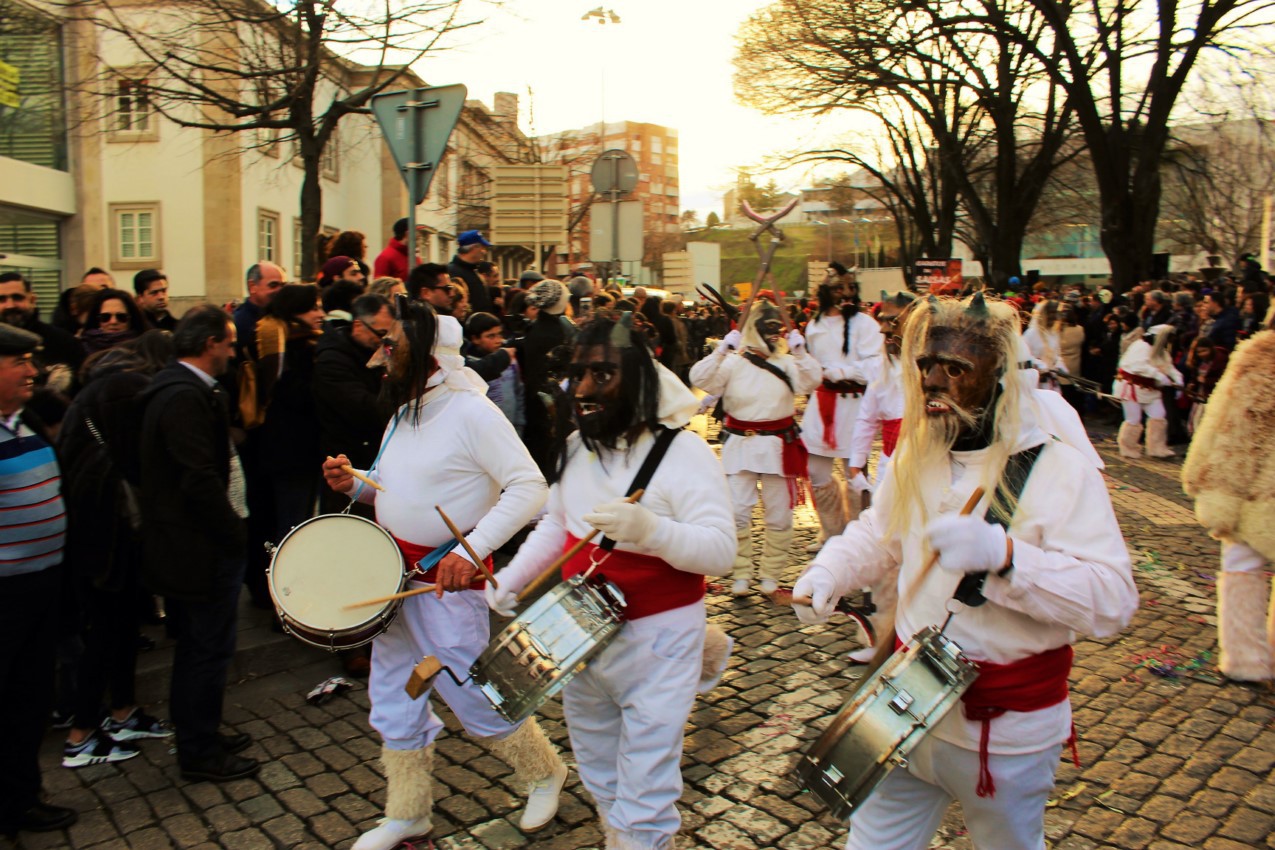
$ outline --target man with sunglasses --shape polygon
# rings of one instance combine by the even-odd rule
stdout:
[[[452,284],[450,275],[447,267],[436,263],[423,263],[412,269],[406,282],[407,296],[413,300],[422,301],[428,304],[440,315],[452,315],[457,299],[456,287]]]

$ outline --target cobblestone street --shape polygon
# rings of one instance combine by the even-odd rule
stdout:
[[[1217,547],[1198,527],[1177,482],[1180,461],[1121,461],[1106,438],[1098,446],[1107,461],[1107,480],[1134,562],[1142,604],[1130,629],[1113,640],[1078,642],[1071,686],[1081,767],[1063,760],[1046,820],[1050,847],[1070,850],[1100,847],[1155,850],[1275,848],[1275,697],[1268,691],[1221,682],[1216,676],[1213,602]],[[368,697],[362,688],[315,708],[304,703],[305,690],[335,672],[335,664],[298,646],[294,670],[235,684],[227,696],[227,724],[255,738],[250,754],[265,761],[260,777],[221,785],[183,782],[165,742],[145,742],[142,756],[125,763],[71,771],[58,766],[62,733],[49,732],[43,765],[51,801],[80,810],[80,822],[67,833],[25,835],[16,847],[36,848],[345,848],[379,816],[384,790],[377,760],[379,743],[367,724]],[[735,599],[721,580],[710,587],[709,616],[738,641],[722,685],[696,705],[685,746],[682,846],[720,850],[832,848],[843,845],[845,831],[788,777],[798,754],[830,719],[858,675],[844,656],[858,645],[858,632],[845,620],[803,629],[789,608],[775,606],[759,595]],[[521,790],[511,785],[509,768],[460,735],[447,714],[449,733],[439,740],[434,840],[443,849],[528,847],[555,850],[598,847],[602,839],[587,795],[573,773],[557,821],[531,838],[515,829]],[[950,811],[934,847],[968,848],[958,811]],[[569,754],[559,701],[552,701],[540,714],[547,732]],[[798,514],[794,553],[803,552],[817,524],[807,508]],[[807,558],[795,554],[786,579],[790,586]]]

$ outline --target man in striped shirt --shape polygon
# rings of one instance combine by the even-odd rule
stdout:
[[[38,334],[0,323],[0,729],[6,730],[6,745],[0,748],[0,834],[16,834],[19,830],[50,831],[66,828],[77,820],[73,810],[44,803],[40,798],[41,780],[37,751],[52,707],[55,633],[66,522],[59,467],[46,426],[23,408],[32,396],[37,369],[31,354],[42,343]]]

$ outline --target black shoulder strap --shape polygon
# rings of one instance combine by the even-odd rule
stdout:
[[[625,496],[630,496],[639,490],[646,488],[665,456],[674,439],[681,433],[680,429],[662,428],[649,452],[627,490]],[[599,544],[599,548],[610,552],[616,544],[615,540],[604,536]]]
[[[751,351],[743,351],[742,356],[752,364],[768,372],[777,377],[785,383],[791,393],[794,389],[792,380],[786,372],[759,355]]]
[[[1031,473],[1045,445],[1043,443],[1012,455],[1008,460],[997,487],[997,495],[1002,503],[1016,502],[1020,496]],[[979,607],[987,601],[982,591],[988,572],[966,573],[953,594],[953,598],[969,607]],[[1007,519],[994,516],[990,507],[984,518],[987,522],[998,524],[1008,530],[1009,524]]]

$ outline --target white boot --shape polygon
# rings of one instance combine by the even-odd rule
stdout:
[[[835,479],[824,485],[811,485],[812,498],[820,523],[820,533],[815,543],[807,547],[807,552],[818,552],[828,538],[841,534],[847,522],[847,508],[842,487]]]
[[[523,722],[519,728],[505,739],[490,742],[493,752],[515,769],[515,778],[528,784],[527,803],[519,823],[520,829],[526,833],[541,829],[552,820],[558,809],[560,792],[568,776],[568,770],[552,744],[537,723],[535,717],[531,717]]]
[[[753,540],[750,526],[740,527],[736,526],[737,550],[733,570],[732,594],[738,596],[746,595],[749,591],[749,583],[752,577],[754,548]]]
[[[734,644],[734,639],[730,637],[720,628],[711,622],[706,628],[702,659],[702,667],[697,692],[704,695],[715,688],[727,668]]]
[[[1224,675],[1235,680],[1258,682],[1272,679],[1272,649],[1269,623],[1262,622],[1267,613],[1268,580],[1262,572],[1220,572],[1217,579],[1217,595],[1219,654],[1218,667]]]
[[[1142,425],[1126,421],[1121,424],[1118,433],[1117,440],[1120,456],[1131,459],[1141,459],[1142,451],[1139,441],[1142,433]]]
[[[1176,456],[1174,451],[1167,444],[1167,419],[1148,419],[1146,426],[1146,452],[1148,456],[1155,458],[1171,458]]]
[[[362,835],[353,845],[352,850],[392,850],[407,840],[421,837],[431,832],[433,744],[422,749],[412,750],[395,750],[382,747],[382,763],[386,775],[387,791],[385,812],[386,816],[377,827]]]
[[[765,529],[763,540],[763,547],[759,565],[759,573],[762,579],[761,590],[764,595],[773,595],[778,589],[778,584],[789,561],[794,530],[790,527],[782,530]]]

